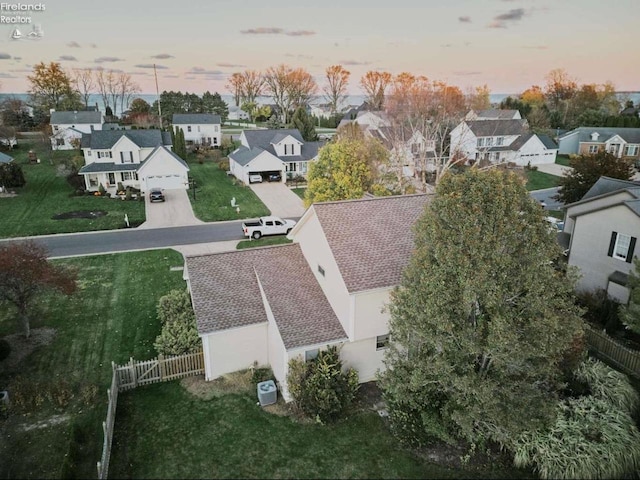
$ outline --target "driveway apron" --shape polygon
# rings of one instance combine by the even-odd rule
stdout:
[[[296,217],[301,217],[305,210],[302,199],[288,188],[285,184],[279,182],[267,183],[263,183],[251,184],[250,187],[271,212],[271,214],[283,218]]]
[[[162,190],[165,197],[165,202],[150,202],[148,194],[145,197],[146,220],[139,228],[155,228],[196,225],[205,223],[195,217],[191,204],[188,197],[188,191],[183,189]]]

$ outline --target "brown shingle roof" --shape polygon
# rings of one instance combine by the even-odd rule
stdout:
[[[259,248],[234,252],[186,258],[198,328],[201,334],[265,322],[267,318],[259,287],[261,284],[286,349],[346,340],[347,336],[311,271],[298,244]]]
[[[349,293],[399,285],[401,280],[403,270],[408,263],[414,247],[412,227],[421,215],[430,199],[429,195],[406,195],[369,199],[335,202],[318,203],[313,206]]]

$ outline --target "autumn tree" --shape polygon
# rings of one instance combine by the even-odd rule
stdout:
[[[242,80],[240,72],[232,73],[227,81],[226,88],[233,94],[234,102],[235,106],[239,106],[241,102],[241,90]]]
[[[291,120],[290,128],[294,128],[299,130],[304,141],[309,142],[318,140],[318,136],[316,132],[313,118],[308,113],[305,107],[300,107],[295,110]]]
[[[289,116],[293,109],[303,106],[307,106],[311,97],[317,91],[317,86],[312,76],[302,68],[294,69],[284,64],[281,64],[275,67],[271,67],[267,69],[263,76],[266,93],[272,97],[273,101],[280,110],[282,123],[287,123]]]
[[[18,319],[22,327],[25,337],[30,337],[30,310],[37,295],[45,291],[56,291],[65,295],[72,295],[76,289],[76,273],[60,265],[53,264],[47,260],[46,250],[32,241],[20,243],[12,243],[5,246],[0,246],[0,302],[5,302],[14,306],[18,314]]]
[[[522,179],[512,172],[493,169],[485,171],[471,169],[461,174],[445,176],[437,186],[435,196],[414,228],[415,249],[400,286],[393,291],[389,308],[391,345],[385,354],[386,369],[380,379],[394,432],[405,442],[421,445],[434,440],[452,442],[462,439],[477,445],[492,441],[510,449],[523,432],[548,425],[554,420],[556,406],[564,383],[563,361],[573,345],[582,338],[580,311],[573,301],[573,279],[555,268],[554,261],[562,254],[554,236],[545,223],[542,210],[527,192]]]
[[[383,110],[386,91],[393,79],[393,75],[387,72],[367,71],[360,81],[360,85],[364,92],[366,97],[366,100],[373,110]]]
[[[74,69],[72,73],[72,79],[74,87],[80,94],[85,107],[89,105],[89,98],[91,93],[95,87],[94,75],[92,70],[89,67],[84,69]]]
[[[345,101],[347,97],[347,89],[350,76],[350,72],[340,65],[331,65],[325,71],[326,85],[323,90],[325,94],[325,97],[331,108],[331,112],[334,116],[338,112]]]
[[[557,195],[558,199],[566,204],[575,202],[581,199],[591,188],[601,176],[624,180],[631,180],[633,173],[633,167],[631,161],[627,159],[618,157],[603,150],[595,154],[590,154],[581,155],[569,161],[569,165],[573,169],[559,180],[559,184],[560,188]]]
[[[130,114],[149,114],[151,111],[151,105],[142,98],[135,98],[131,103],[129,109]]]
[[[485,110],[491,108],[490,93],[489,87],[485,83],[485,85],[475,87],[471,92],[467,94],[467,100],[468,108],[477,112],[478,111]]]
[[[50,109],[61,110],[76,110],[81,108],[81,104],[78,93],[73,87],[72,80],[59,63],[53,62],[47,64],[40,62],[33,67],[33,74],[26,76],[30,84],[28,92],[34,105],[45,112],[49,112]]]
[[[306,108],[317,91],[318,87],[312,75],[302,68],[297,68],[290,73],[288,95],[290,97],[292,110],[302,107]]]

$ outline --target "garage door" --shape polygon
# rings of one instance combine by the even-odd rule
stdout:
[[[160,175],[150,176],[146,177],[147,191],[154,188],[167,189],[183,189],[185,188],[182,177],[176,174],[171,175]]]

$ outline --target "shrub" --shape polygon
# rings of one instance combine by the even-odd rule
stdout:
[[[100,195],[104,195],[106,191],[102,183],[100,183],[98,189],[98,191]]]
[[[0,164],[0,186],[3,186],[7,188],[11,188],[20,187],[24,186],[26,182],[21,166],[14,161],[9,163],[4,164]]]
[[[316,359],[306,362],[295,359],[290,360],[287,379],[289,390],[296,404],[305,414],[322,422],[334,421],[338,419],[344,414],[355,398],[358,387],[358,376],[356,371],[352,368],[343,371],[338,349],[334,346],[329,346],[327,350],[321,351]]]
[[[122,183],[120,182],[118,182],[117,185],[117,191],[119,192],[123,192],[125,189]]]
[[[218,163],[219,168],[224,171],[228,171],[229,169],[229,161],[227,160],[223,160]]]
[[[623,328],[619,318],[619,303],[608,296],[606,290],[602,289],[598,289],[593,291],[580,293],[576,295],[577,300],[580,305],[586,309],[585,318],[589,321],[604,328],[609,334]]]
[[[157,309],[157,315],[162,325],[161,333],[155,340],[154,346],[158,352],[164,355],[177,355],[196,352],[201,349],[201,341],[198,335],[194,313],[191,304],[189,293],[185,290],[173,290],[168,294],[162,297],[159,301]]]
[[[254,363],[254,365],[251,369],[251,381],[253,384],[257,384],[261,382],[273,379],[274,377],[272,370],[268,367],[258,367]]]

